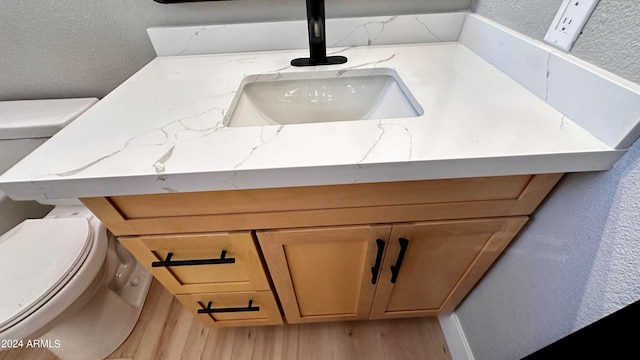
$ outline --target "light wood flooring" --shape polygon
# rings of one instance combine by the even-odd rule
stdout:
[[[363,321],[255,327],[225,328],[221,329],[205,327],[158,283],[153,281],[142,315],[131,335],[108,359],[139,359],[144,360],[167,359],[173,360],[180,359],[242,360],[248,359],[305,360],[383,360],[404,360],[421,359],[430,360],[451,359],[442,331],[436,318],[421,318],[375,321]],[[0,352],[0,360],[53,360],[57,358],[46,349],[23,349]]]

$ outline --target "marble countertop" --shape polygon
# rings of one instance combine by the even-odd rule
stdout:
[[[375,46],[329,49],[328,53],[345,55],[350,59],[346,64],[328,67],[294,68],[289,65],[291,58],[307,56],[307,50],[294,50],[166,57],[158,57],[0,178],[0,188],[13,198],[38,200],[118,195],[296,186],[539,173],[604,170],[610,168],[623,153],[608,146],[459,43],[444,43]],[[223,119],[242,79],[251,74],[382,68],[395,69],[425,112],[420,117],[278,126],[224,127]]]

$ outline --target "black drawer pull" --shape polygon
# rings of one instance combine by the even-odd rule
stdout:
[[[213,313],[222,313],[245,312],[256,312],[260,310],[260,307],[256,306],[252,306],[253,300],[249,300],[247,307],[239,307],[225,308],[211,309],[212,303],[210,300],[206,308],[198,309],[198,313],[210,314]]]
[[[235,263],[236,258],[226,258],[226,250],[222,250],[220,258],[216,259],[204,259],[186,260],[170,261],[173,255],[172,251],[168,253],[164,261],[160,261],[152,262],[152,267],[158,267],[181,266],[206,265],[225,264]]]
[[[380,269],[384,250],[385,244],[384,240],[378,239],[376,240],[377,248],[377,254],[375,264],[372,268],[371,266],[372,277],[371,284],[375,285],[377,281],[378,274]]]
[[[397,258],[396,264],[391,266],[391,271],[392,275],[391,279],[391,283],[395,283],[401,267],[409,242],[410,241],[404,238],[399,238],[400,247],[400,251]]]

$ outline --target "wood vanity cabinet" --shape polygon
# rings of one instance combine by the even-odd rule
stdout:
[[[282,323],[281,307],[288,323],[439,315],[453,311],[518,232],[530,215],[561,178],[562,174],[542,174],[436,180],[181,193],[86,198],[82,200],[156,278],[203,321],[214,326],[233,326]]]
[[[517,217],[396,224],[381,226],[316,228],[310,229],[259,231],[258,238],[288,321],[294,323],[342,320],[391,318],[436,315],[452,311],[526,222],[527,216]]]

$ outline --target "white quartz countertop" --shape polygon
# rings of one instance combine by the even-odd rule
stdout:
[[[604,170],[610,168],[623,153],[608,146],[459,43],[434,43],[428,44],[358,47],[328,50],[348,57],[349,61],[342,65],[296,68],[289,66],[290,59],[309,55],[307,50],[164,57],[158,57],[0,178],[0,188],[15,199],[43,199],[296,186],[539,173]],[[224,127],[223,119],[242,79],[251,74],[382,68],[394,68],[425,112],[420,117],[276,126]]]

